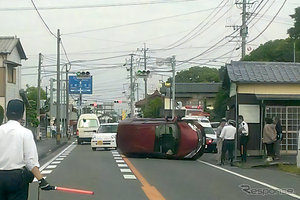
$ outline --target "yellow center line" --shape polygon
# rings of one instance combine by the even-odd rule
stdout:
[[[142,188],[144,192],[149,199],[150,200],[165,200],[165,199],[155,187],[150,185],[146,180],[140,173],[133,165],[129,160],[128,158],[124,157],[123,158],[123,159],[128,166],[141,183],[142,184]]]

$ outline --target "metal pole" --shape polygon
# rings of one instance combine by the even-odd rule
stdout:
[[[41,65],[42,55],[43,54],[39,53],[39,57],[38,70],[38,86],[37,90],[38,88],[37,99],[37,116],[39,123],[39,124],[36,130],[36,135],[37,139],[41,139],[39,138],[40,134],[40,99],[41,83],[40,85],[41,81]]]
[[[246,43],[247,30],[246,21],[246,4],[247,4],[246,0],[243,0],[243,6],[242,21],[241,33],[242,39],[242,58],[244,58],[245,57]]]
[[[172,119],[174,119],[175,115],[175,64],[176,66],[175,56],[172,56],[172,62],[171,60],[172,66],[172,106],[171,104],[172,108]]]
[[[133,82],[133,71],[132,66],[133,68],[132,64],[133,54],[131,54],[131,58],[130,71],[130,85],[131,93],[130,97],[131,107],[131,113],[130,118],[133,118],[134,112],[133,98],[134,98]]]
[[[59,145],[60,143],[60,139],[61,135],[60,130],[60,31],[58,28],[57,33],[57,94],[56,111],[56,133],[57,131],[56,138],[56,144]]]
[[[145,86],[145,99],[146,109],[148,104],[147,95],[147,77],[144,78]],[[144,69],[146,72],[146,45],[144,42]]]
[[[236,84],[236,106],[235,104],[236,108],[236,120],[235,118],[236,124],[236,129],[235,144],[235,162],[237,159],[237,144],[238,130],[238,91],[237,87],[238,87]]]
[[[296,61],[296,57],[295,44],[295,39],[294,41],[294,64]]]
[[[69,129],[69,84],[68,73],[68,69],[66,65],[66,131],[70,130]],[[71,134],[70,132],[69,134]]]

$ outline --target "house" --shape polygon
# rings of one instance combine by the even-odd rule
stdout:
[[[280,116],[283,133],[283,139],[281,143],[281,153],[286,154],[292,154],[296,153],[297,147],[297,141],[300,123],[300,63],[268,62],[253,62],[233,61],[229,64],[227,64],[223,81],[222,86],[228,92],[229,96],[226,114],[227,119],[237,119],[237,115],[243,115],[245,120],[249,124],[250,139],[248,144],[249,154],[256,155],[264,155],[264,146],[262,143],[262,133],[266,117]]]
[[[185,115],[185,108],[192,108],[192,109],[201,107],[201,110],[212,110],[215,99],[220,87],[221,87],[222,83],[175,83],[175,98],[178,108],[181,109],[181,113],[177,111],[176,115],[186,116]],[[164,99],[165,111],[166,115],[170,115],[170,107],[171,103],[172,95],[169,88],[164,84],[160,90],[162,94],[164,94],[165,101]]]
[[[6,106],[9,100],[16,98],[21,99],[23,95],[22,90],[20,95],[21,85],[21,60],[26,60],[27,58],[24,51],[19,38],[15,37],[0,37],[0,106],[2,106],[4,110],[4,113],[6,113]]]

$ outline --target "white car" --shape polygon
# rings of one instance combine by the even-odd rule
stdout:
[[[91,141],[91,147],[94,152],[96,149],[97,148],[104,148],[105,150],[109,148],[113,148],[115,149],[117,148],[116,139],[118,124],[119,123],[102,123],[95,134],[93,134]]]

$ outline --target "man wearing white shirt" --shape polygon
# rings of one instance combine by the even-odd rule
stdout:
[[[221,165],[224,165],[225,157],[226,152],[228,151],[228,155],[230,160],[230,165],[232,165],[233,161],[233,152],[235,144],[235,140],[236,128],[234,127],[235,123],[233,120],[228,120],[228,125],[223,128],[221,133],[220,138],[224,139],[222,149],[221,161]]]
[[[0,199],[9,200],[27,200],[29,184],[33,180],[34,176],[39,180],[39,185],[41,189],[46,190],[54,189],[43,178],[39,170],[38,154],[32,132],[28,129],[23,127],[20,123],[23,117],[24,111],[24,102],[18,99],[9,100],[7,107],[7,117],[9,121],[7,123],[0,126]]]

